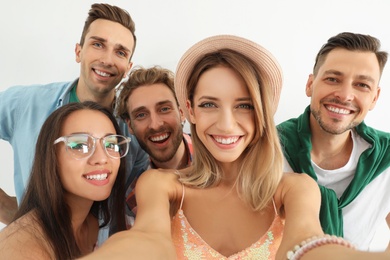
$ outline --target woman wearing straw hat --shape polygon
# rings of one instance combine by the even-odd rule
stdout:
[[[372,253],[355,251],[349,243],[341,238],[326,236],[322,232],[319,220],[320,193],[317,184],[306,174],[282,173],[283,157],[273,117],[276,110],[282,85],[281,69],[272,55],[258,44],[236,36],[222,35],[208,38],[197,43],[184,54],[177,67],[175,83],[177,97],[190,124],[195,155],[192,167],[182,170],[150,170],[141,175],[136,187],[138,212],[134,227],[130,230],[114,235],[93,257],[115,257],[126,259],[126,252],[135,257],[133,248],[145,259],[152,259],[150,245],[159,258],[174,258],[173,245],[178,259],[330,259],[365,259],[372,257],[388,259],[390,252]]]

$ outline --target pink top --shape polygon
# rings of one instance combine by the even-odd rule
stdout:
[[[221,254],[208,245],[191,226],[187,220],[182,209],[182,206],[184,198],[184,185],[183,187],[183,193],[180,208],[172,220],[172,237],[174,245],[175,246],[178,259],[227,259],[231,260],[236,259],[275,259],[276,253],[280,245],[282,238],[284,226],[284,222],[277,213],[275,205],[274,204],[275,212],[275,217],[268,231],[257,241],[247,248],[228,257]]]

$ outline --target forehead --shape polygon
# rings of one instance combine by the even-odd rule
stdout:
[[[237,98],[242,95],[249,96],[249,91],[243,79],[237,72],[232,69],[228,67],[221,66],[217,66],[206,71],[201,75],[195,89],[195,95],[211,95],[221,97],[232,97]]]
[[[104,19],[98,19],[91,23],[91,24],[86,35],[86,41],[92,37],[99,37],[105,39],[109,44],[116,45],[122,45],[131,50],[133,49],[134,45],[134,40],[133,35],[130,30],[125,27],[119,23]]]
[[[86,132],[98,136],[102,136],[108,133],[116,133],[115,129],[110,119],[106,115],[99,111],[93,110],[85,109],[83,110],[79,110],[72,113],[65,119],[62,125],[62,129],[61,134],[64,135],[68,135],[73,133],[82,132]]]
[[[336,48],[328,53],[322,65],[319,69],[319,74],[326,72],[324,71],[333,70],[339,71],[342,73],[351,73],[370,76],[379,81],[380,75],[380,70],[379,63],[374,53],[370,52],[355,51],[351,51],[344,49],[340,48]]]
[[[168,86],[162,83],[155,84],[149,85],[144,85],[136,88],[132,92],[128,98],[128,102],[127,102],[129,110],[131,111],[137,108],[141,107],[152,108],[160,102],[165,101],[169,101],[176,105],[176,101],[174,95],[171,90]]]

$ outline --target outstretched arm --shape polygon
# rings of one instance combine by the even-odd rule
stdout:
[[[9,195],[5,193],[3,189],[0,188],[0,222],[1,222],[7,225],[11,222],[17,210],[17,202],[16,197],[9,196]]]
[[[170,206],[170,200],[173,200],[180,192],[181,186],[177,180],[177,176],[173,172],[154,170],[149,170],[141,175],[137,182],[136,188],[137,210],[137,214],[134,226],[129,230],[120,232],[113,235],[97,250],[91,254],[83,258],[83,260],[108,259],[113,259],[117,260],[124,259],[176,259],[176,253],[171,238],[171,220],[169,212]]]

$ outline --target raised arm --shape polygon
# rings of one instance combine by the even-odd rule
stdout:
[[[137,210],[137,215],[134,226],[129,230],[120,232],[113,235],[97,250],[91,254],[83,258],[83,260],[94,259],[114,259],[118,260],[123,259],[176,259],[176,254],[171,239],[171,220],[169,212],[170,206],[170,200],[174,200],[180,193],[179,189],[181,188],[176,175],[169,171],[149,170],[141,175],[137,182],[136,188]]]

